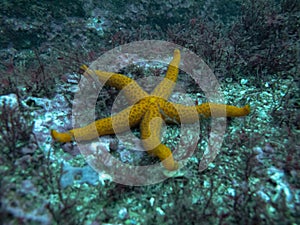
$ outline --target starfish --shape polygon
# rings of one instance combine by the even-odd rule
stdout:
[[[169,102],[168,99],[175,87],[179,71],[180,56],[180,52],[177,48],[174,52],[173,58],[168,66],[167,72],[165,77],[154,89],[150,94],[144,91],[135,81],[124,75],[98,70],[91,70],[85,65],[81,67],[85,72],[84,75],[96,75],[99,81],[123,91],[126,98],[129,102],[131,106],[109,117],[100,119],[83,127],[74,129],[61,133],[55,130],[51,130],[51,134],[53,139],[61,143],[75,141],[75,136],[77,141],[86,141],[96,138],[93,131],[96,126],[97,136],[107,135],[125,132],[129,129],[140,125],[141,138],[144,149],[150,154],[157,157],[162,161],[162,165],[168,170],[178,170],[178,163],[173,157],[171,150],[165,145],[161,143],[160,138],[163,121],[167,123],[193,123],[199,120],[199,116],[204,118],[212,117],[236,117],[245,116],[250,113],[250,106],[238,107],[230,105],[211,103],[204,103],[200,105],[190,106]],[[200,115],[193,116],[195,111]]]

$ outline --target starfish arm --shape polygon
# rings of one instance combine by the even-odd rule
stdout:
[[[127,108],[116,114],[110,117],[100,119],[83,127],[70,130],[66,132],[60,133],[55,130],[51,130],[51,134],[54,140],[58,141],[63,143],[77,140],[78,141],[82,141],[91,140],[99,136],[108,135],[110,134],[121,133],[130,129],[130,127],[133,127],[139,124],[146,110],[147,110],[146,105],[142,102]]]
[[[152,92],[151,95],[157,96],[162,98],[167,99],[171,94],[176,84],[177,79],[178,75],[179,69],[178,69],[180,61],[180,52],[177,48],[176,50],[175,48],[173,58],[168,67],[168,69],[165,77],[156,87]]]
[[[189,123],[193,123],[199,120],[199,116],[195,106],[187,106],[166,101],[167,100],[160,99],[159,104],[160,111],[163,118],[167,123],[176,124],[184,123],[188,124]]]
[[[180,167],[179,166],[178,162],[174,160],[171,150],[165,145],[164,144],[160,144],[160,145],[153,149],[147,152],[149,153],[149,154],[157,157],[161,160],[162,164],[167,170],[172,171],[176,170]]]
[[[206,117],[204,118],[212,117],[216,117],[214,118],[221,117],[239,117],[248,115],[250,112],[250,106],[248,105],[243,106],[245,107],[238,107],[230,105],[223,104],[209,103],[204,103],[196,106],[196,109],[199,115]]]
[[[125,76],[125,75],[102,71],[100,70],[93,70],[89,69],[86,65],[82,65],[81,68],[85,71],[84,75],[86,76],[88,75],[92,77],[96,76],[100,82],[105,84],[106,85],[114,87],[118,89],[118,90],[122,90],[123,88],[123,92],[126,98],[129,102],[130,104],[134,104],[135,103],[141,99],[148,96],[148,93],[143,90],[135,81],[130,78]]]
[[[194,106],[186,106],[181,104],[177,104],[165,101],[160,101],[159,105],[164,119],[165,120],[170,123],[193,123],[199,121],[199,116],[204,118],[213,117],[239,117],[248,115],[250,112],[250,107],[251,106],[247,105],[243,107],[238,107],[230,105],[211,103],[204,103],[200,105]]]
[[[160,136],[162,125],[162,120],[159,111],[158,107],[155,105],[150,105],[148,111],[146,112],[140,125],[142,142],[145,150],[151,155],[158,157],[162,162],[163,166],[168,170],[174,170],[178,169],[178,162],[176,162],[173,158],[171,150],[166,146],[162,144],[161,145]]]

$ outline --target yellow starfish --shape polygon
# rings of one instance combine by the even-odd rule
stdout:
[[[248,115],[250,112],[250,106],[247,105],[241,108],[229,105],[210,103],[205,103],[195,106],[187,106],[170,102],[167,101],[173,90],[176,83],[179,70],[178,68],[180,61],[180,51],[176,49],[172,60],[169,65],[165,78],[160,82],[150,94],[146,92],[133,80],[121,74],[117,74],[98,70],[93,71],[87,68],[87,66],[81,66],[86,71],[85,75],[91,75],[95,74],[99,80],[107,85],[112,86],[120,90],[123,89],[125,97],[127,98],[131,106],[112,116],[98,120],[82,128],[76,128],[63,133],[58,132],[55,130],[51,130],[51,134],[54,140],[61,142],[68,142],[76,140],[91,140],[99,136],[120,133],[125,131],[140,124],[140,128],[142,143],[145,150],[150,154],[157,157],[161,160],[164,167],[168,170],[174,170],[178,169],[178,162],[174,160],[171,150],[165,145],[161,143],[160,138],[163,120],[168,123],[172,122],[181,123],[193,123],[199,120],[199,116],[193,116],[195,111],[202,117],[207,118],[211,116],[216,117],[236,117]],[[95,127],[98,133],[96,137],[93,131]]]

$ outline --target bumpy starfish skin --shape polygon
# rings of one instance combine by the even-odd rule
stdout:
[[[165,99],[169,99],[168,98],[171,94],[175,86],[177,79],[179,70],[178,68],[180,61],[180,52],[177,48],[174,52],[174,54],[173,58],[168,67],[168,69],[165,77],[155,88],[152,92],[151,95],[157,96]]]
[[[163,120],[169,123],[193,123],[199,120],[199,116],[204,118],[213,117],[236,117],[248,115],[250,112],[250,107],[247,105],[241,108],[229,105],[210,103],[205,103],[195,106],[189,106],[173,103],[167,101],[175,86],[177,79],[179,69],[178,68],[180,61],[180,51],[176,49],[172,60],[169,65],[165,78],[160,82],[150,94],[146,92],[133,80],[121,74],[117,74],[98,70],[91,70],[84,66],[80,67],[85,70],[85,76],[96,77],[99,81],[123,91],[131,106],[112,116],[107,118],[100,119],[82,128],[76,128],[63,133],[51,130],[51,134],[54,140],[61,142],[66,142],[83,140],[91,140],[99,136],[124,132],[140,124],[141,137],[144,148],[148,153],[159,158],[162,162],[163,166],[168,170],[176,170],[179,164],[173,158],[171,150],[160,141],[161,132]]]
[[[194,123],[199,120],[199,116],[204,118],[215,117],[213,118],[222,117],[238,117],[248,115],[250,112],[250,106],[248,105],[240,108],[238,107],[229,105],[212,103],[204,103],[200,105],[194,106],[187,106],[170,102],[164,101],[162,104],[160,101],[160,108],[163,112],[163,118],[169,122],[178,123]]]
[[[101,83],[105,83],[105,85],[111,86],[116,88],[119,90],[123,89],[123,93],[130,104],[134,104],[135,103],[141,99],[147,97],[148,93],[143,90],[135,81],[121,74],[116,74],[114,73],[97,70],[91,70],[85,65],[84,65],[80,68],[86,71],[85,75],[88,76],[96,77]]]
[[[178,164],[173,158],[171,150],[168,147],[161,143],[160,138],[162,125],[162,121],[163,121],[159,112],[159,108],[154,98],[150,100],[149,109],[145,114],[140,126],[141,132],[141,136],[145,150],[150,154],[157,157],[161,160],[164,167],[169,170],[175,170],[178,168]]]

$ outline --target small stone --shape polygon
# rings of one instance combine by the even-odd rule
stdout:
[[[157,207],[156,210],[157,211],[159,215],[164,216],[165,214],[165,212],[159,207]]]
[[[155,200],[152,196],[149,201],[150,202],[150,206],[153,207]]]
[[[246,79],[241,79],[241,84],[244,85],[249,81]]]
[[[126,208],[123,208],[119,210],[118,215],[120,219],[124,219],[128,217],[128,212]]]
[[[226,82],[231,83],[232,82],[232,78],[226,78],[226,80],[225,78]]]

